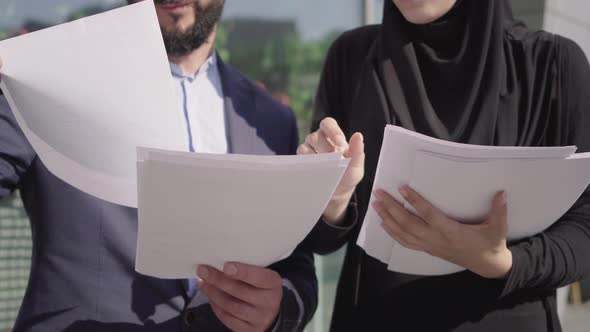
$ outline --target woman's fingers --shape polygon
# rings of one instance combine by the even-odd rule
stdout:
[[[325,138],[330,141],[331,144],[340,151],[344,151],[348,148],[348,144],[346,140],[346,137],[335,119],[328,117],[321,121],[319,130],[318,131],[322,133]]]

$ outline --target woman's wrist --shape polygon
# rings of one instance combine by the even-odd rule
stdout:
[[[331,199],[323,213],[322,218],[329,224],[337,226],[343,223],[345,219],[349,204],[353,194],[353,192],[348,194],[340,195]]]
[[[495,252],[491,253],[489,258],[482,260],[487,263],[478,271],[472,271],[483,277],[490,279],[507,279],[509,276],[512,269],[513,260],[512,253],[506,246],[502,250]]]

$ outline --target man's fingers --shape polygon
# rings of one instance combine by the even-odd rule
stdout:
[[[224,273],[231,278],[244,282],[254,287],[262,289],[276,289],[282,287],[282,278],[278,273],[270,269],[239,263],[227,263],[224,267]]]
[[[252,305],[228,294],[216,286],[205,281],[200,284],[200,290],[206,295],[210,302],[215,304],[228,313],[237,318],[249,323],[252,318],[257,316],[256,308]]]
[[[207,283],[213,285],[226,293],[247,303],[256,304],[260,302],[259,296],[256,292],[256,289],[243,282],[228,276],[222,272],[210,267],[200,266],[197,270],[197,275]]]
[[[340,148],[346,148],[347,146],[346,138],[343,132],[335,119],[328,117],[321,121],[319,131],[323,133],[324,136],[328,139],[335,145]]]
[[[214,303],[210,303],[212,309],[215,314],[222,323],[228,328],[232,331],[241,332],[250,331],[254,331],[254,328],[248,323],[232,315],[219,306]]]

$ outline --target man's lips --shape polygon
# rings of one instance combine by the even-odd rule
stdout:
[[[159,4],[157,4],[158,7],[165,10],[173,10],[180,9],[186,7],[187,7],[192,3],[190,2],[176,2],[178,3]]]

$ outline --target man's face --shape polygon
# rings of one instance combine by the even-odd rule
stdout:
[[[222,14],[225,0],[154,0],[157,14],[169,57],[170,56],[181,56],[186,55],[198,48],[203,44],[207,42],[209,37],[217,24]],[[143,0],[129,0],[128,2],[133,3],[138,2]]]

